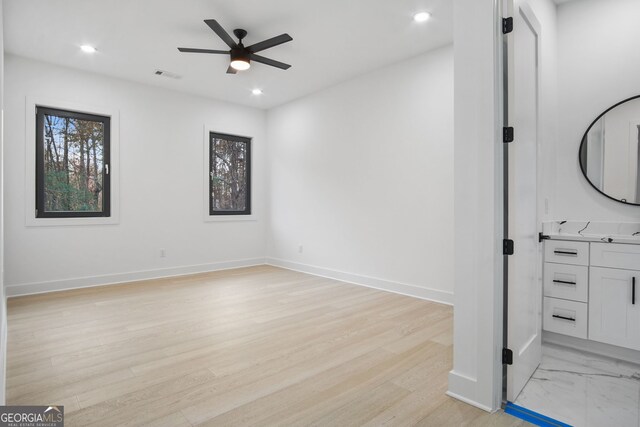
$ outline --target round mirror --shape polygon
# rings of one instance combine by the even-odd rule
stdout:
[[[614,200],[627,204],[640,205],[640,174],[639,170],[640,160],[640,95],[625,100],[609,108],[594,120],[583,136],[579,152],[579,160],[582,172],[590,184],[601,193]]]

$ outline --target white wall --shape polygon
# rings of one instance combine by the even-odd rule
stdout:
[[[6,127],[5,160],[5,216],[6,246],[11,249],[5,255],[7,291],[9,295],[191,272],[263,262],[266,242],[264,209],[265,199],[265,112],[64,68],[8,55],[6,59],[5,123]],[[25,141],[25,100],[27,96],[52,98],[81,104],[113,107],[120,111],[120,222],[116,225],[45,227],[25,227],[25,197],[34,197],[25,193],[25,145],[34,141]],[[206,123],[221,131],[253,137],[253,205],[258,221],[226,222],[203,222],[203,128]],[[166,248],[167,258],[160,258],[160,248]]]
[[[501,54],[498,43],[499,37],[498,2],[491,0],[454,0],[454,47],[455,75],[454,118],[455,148],[454,152],[455,208],[455,259],[454,333],[453,368],[449,375],[448,394],[489,411],[497,409],[500,403],[501,372],[502,322],[502,162],[501,123],[499,65]]]
[[[640,217],[640,207],[627,206],[608,199],[594,190],[582,175],[578,161],[578,150],[583,134],[594,119],[607,108],[622,100],[635,95],[640,95],[640,57],[638,53],[640,3],[636,0],[579,0],[558,5],[558,54],[559,136],[557,150],[557,205],[553,212],[555,219],[605,221],[638,221]]]
[[[268,115],[270,203],[269,210],[270,226],[268,254],[271,263],[439,301],[453,302],[453,48],[448,46],[370,73],[271,110]]]
[[[4,156],[3,151],[3,138],[4,132],[2,119],[3,115],[4,85],[4,55],[0,55],[0,405],[5,405],[5,389],[6,367],[7,331],[6,301],[4,279],[4,228],[3,213],[4,209],[3,200],[3,169],[2,164]],[[0,53],[4,52],[3,37],[3,5],[0,1]]]

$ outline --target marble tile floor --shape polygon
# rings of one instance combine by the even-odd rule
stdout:
[[[550,344],[544,344],[542,362],[514,403],[521,406],[575,427],[640,427],[640,365],[633,364],[573,350]]]

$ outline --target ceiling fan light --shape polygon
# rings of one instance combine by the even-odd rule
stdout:
[[[250,68],[250,63],[248,60],[242,59],[236,59],[232,61],[231,60],[230,66],[236,70],[241,71],[242,71],[246,70]]]
[[[232,49],[231,54],[231,58],[230,66],[234,69],[238,71],[242,71],[246,70],[250,68],[250,62],[249,53],[241,46],[237,47],[239,48]]]

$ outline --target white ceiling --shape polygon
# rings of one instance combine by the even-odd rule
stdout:
[[[10,53],[76,68],[261,108],[269,108],[386,65],[452,42],[452,0],[133,0],[4,0],[5,50]],[[255,63],[248,72],[227,76],[228,56],[178,53],[177,46],[228,50],[226,46],[202,21],[214,18],[231,34],[234,27],[248,30],[245,46],[286,32],[294,38],[292,42],[263,51],[261,55],[291,64],[291,68],[285,71]],[[432,19],[421,24],[412,21],[413,13],[423,10],[432,12]],[[180,74],[183,78],[175,80],[153,75],[156,68]],[[99,51],[92,55],[81,53],[78,47],[83,44],[93,44]],[[252,88],[263,88],[263,96],[251,95]]]

